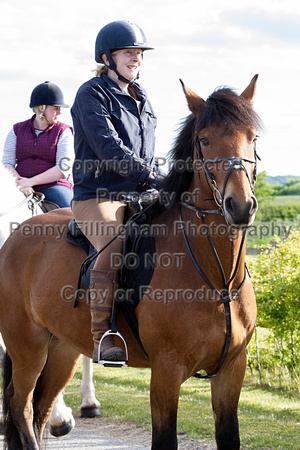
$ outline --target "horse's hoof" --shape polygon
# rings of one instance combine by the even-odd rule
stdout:
[[[73,422],[70,419],[70,421],[62,423],[61,425],[50,425],[50,433],[55,437],[60,437],[65,435],[69,433],[73,430],[74,426]]]
[[[82,407],[81,410],[81,417],[84,418],[92,418],[97,416],[101,416],[102,414],[99,408],[97,407]]]

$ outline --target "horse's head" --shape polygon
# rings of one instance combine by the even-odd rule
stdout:
[[[207,196],[213,198],[221,209],[228,224],[233,226],[248,227],[253,223],[258,205],[254,191],[254,186],[256,178],[256,148],[257,131],[261,126],[260,120],[252,108],[251,102],[254,96],[257,74],[240,96],[228,88],[222,88],[217,90],[205,101],[182,83],[189,107],[196,119],[194,126],[194,162],[201,163],[193,165],[197,173],[194,182],[201,184],[201,191]]]

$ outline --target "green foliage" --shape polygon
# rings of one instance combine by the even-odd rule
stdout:
[[[269,201],[265,202],[261,201],[259,204],[259,208],[256,214],[256,220],[266,222],[277,220],[295,220],[300,213],[300,203],[293,202],[287,202],[284,204],[277,204]]]
[[[275,236],[276,247],[267,246],[261,254],[249,262],[257,302],[258,312],[257,324],[261,327],[265,327],[271,330],[274,341],[272,345],[272,353],[270,353],[268,363],[270,367],[277,367],[280,374],[286,369],[291,379],[295,380],[299,377],[300,351],[300,257],[300,232],[293,229],[287,240],[283,241]]]
[[[283,185],[279,183],[271,184],[267,181],[268,179],[266,172],[261,172],[258,176],[255,188],[255,192],[259,207],[258,211],[256,215],[256,220],[266,222],[276,220],[295,220],[300,213],[300,201],[296,196],[300,195],[300,178],[292,179],[288,179]],[[278,201],[278,198],[285,200],[283,201]]]
[[[266,247],[264,251],[251,263],[252,270],[255,271],[254,282],[254,286],[257,300],[259,303],[259,326],[268,327],[275,327],[281,330],[291,329],[300,331],[300,324],[299,320],[300,312],[300,267],[299,263],[300,259],[300,233],[293,230],[286,241],[281,241],[275,237],[276,243],[276,247]]]
[[[300,176],[291,175],[287,175],[281,176],[283,175],[279,175],[277,176],[267,176],[265,180],[266,180],[266,182],[274,186],[275,185],[283,186],[284,185],[290,181],[293,180],[300,180]]]
[[[271,199],[274,194],[274,187],[265,181],[266,177],[267,177],[266,172],[260,172],[262,173],[258,174],[256,183],[255,188],[255,194],[257,199],[259,203],[265,202]]]
[[[280,187],[276,187],[277,194],[275,195],[280,195],[284,196],[289,195],[300,195],[300,180],[291,180],[287,182],[287,183]]]

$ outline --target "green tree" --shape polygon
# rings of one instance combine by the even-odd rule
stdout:
[[[280,195],[300,195],[300,181],[298,180],[292,180],[288,182],[282,187],[282,188],[279,194]]]

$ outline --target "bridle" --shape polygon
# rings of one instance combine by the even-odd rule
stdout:
[[[184,202],[179,201],[180,226],[187,249],[195,267],[205,282],[217,295],[224,305],[226,325],[226,331],[225,342],[221,359],[214,371],[205,375],[197,373],[193,376],[199,378],[211,378],[215,376],[225,361],[229,350],[231,339],[231,319],[230,302],[237,299],[242,288],[246,280],[247,272],[249,276],[249,273],[245,262],[244,269],[244,277],[239,287],[235,292],[233,296],[230,291],[230,286],[236,276],[240,263],[246,236],[246,230],[244,229],[238,253],[237,259],[233,273],[229,280],[226,280],[225,274],[220,260],[212,240],[208,232],[206,234],[210,247],[217,264],[222,280],[222,289],[218,290],[210,281],[198,264],[194,256],[184,229],[184,223],[182,217],[182,206],[194,211],[205,227],[205,217],[210,214],[219,214],[224,216],[224,200],[225,192],[229,177],[233,169],[240,169],[245,172],[251,188],[252,193],[255,195],[254,188],[257,176],[257,159],[259,159],[256,150],[254,146],[254,159],[239,157],[225,157],[205,160],[201,148],[201,144],[197,136],[194,146],[196,154],[201,163],[205,174],[206,180],[212,191],[214,200],[218,207],[218,209],[207,210]],[[216,181],[208,167],[209,164],[223,163],[228,162],[228,167],[222,192],[218,189]],[[252,181],[244,162],[255,164]],[[199,179],[200,174],[198,170]]]
[[[257,154],[256,147],[256,143],[254,142],[254,159],[238,156],[240,157],[225,157],[205,160],[202,152],[201,145],[198,135],[194,146],[196,154],[202,165],[205,175],[206,179],[211,187],[213,194],[214,199],[216,203],[221,210],[224,215],[223,203],[224,203],[225,192],[230,175],[233,169],[240,169],[244,171],[249,182],[252,193],[255,195],[254,188],[257,178],[257,159],[260,159]],[[227,163],[228,168],[222,191],[222,192],[218,189],[217,184],[214,177],[209,169],[209,165],[214,165],[220,164],[225,165]],[[251,178],[248,170],[244,162],[254,164],[254,169],[252,179]],[[200,177],[199,171],[198,176]]]

